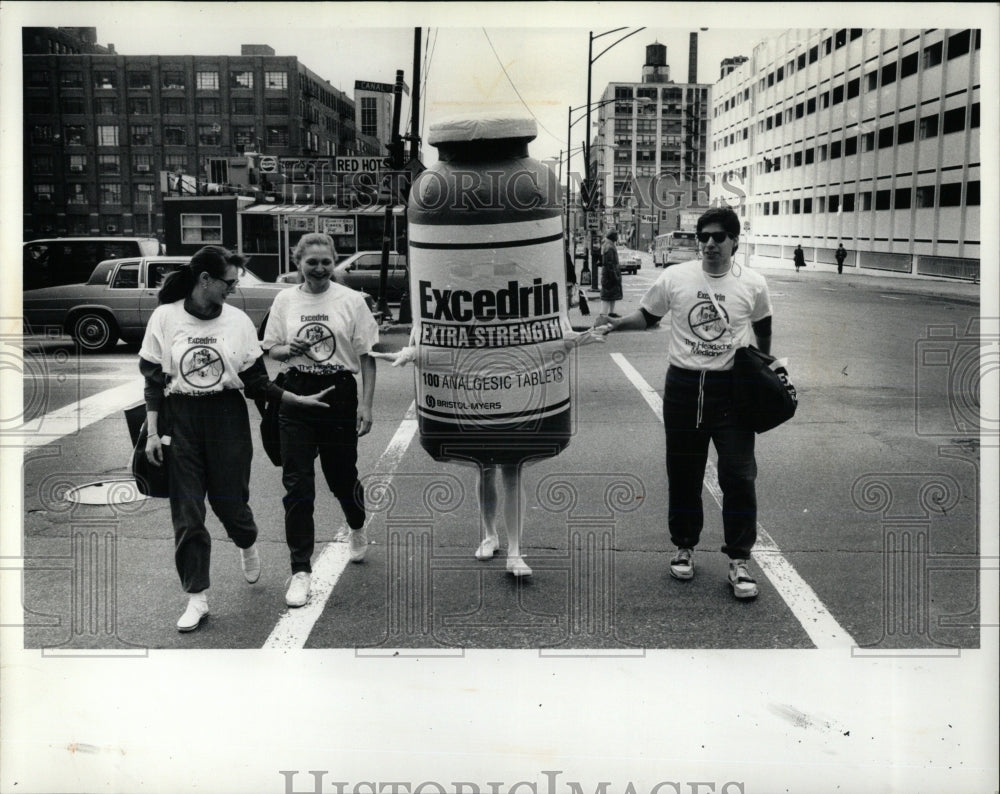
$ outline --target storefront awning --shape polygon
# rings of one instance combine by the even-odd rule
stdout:
[[[382,216],[385,211],[385,205],[379,205],[355,209],[332,207],[324,205],[286,204],[262,203],[240,210],[240,214],[257,214],[280,215],[286,214],[326,216]],[[394,205],[393,210],[393,215],[405,215],[406,205]]]

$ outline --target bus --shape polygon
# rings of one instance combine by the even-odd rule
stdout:
[[[698,258],[699,250],[695,231],[673,231],[658,235],[655,239],[653,255],[655,267],[663,267]]]

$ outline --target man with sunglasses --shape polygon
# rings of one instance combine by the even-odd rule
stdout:
[[[737,599],[752,599],[758,595],[757,584],[747,568],[756,537],[755,432],[741,427],[734,413],[732,368],[736,349],[751,343],[751,333],[758,349],[770,353],[772,307],[766,282],[760,274],[733,264],[741,225],[737,214],[726,206],[707,210],[697,221],[697,234],[703,257],[667,268],[644,296],[637,311],[619,319],[600,315],[595,325],[609,325],[611,330],[644,330],[654,327],[666,317],[670,336],[663,408],[668,486],[668,523],[672,541],[678,549],[670,564],[671,577],[688,581],[694,576],[693,551],[699,541],[703,523],[702,486],[710,441],[718,452],[718,477],[723,496],[724,553],[730,558],[728,580]]]

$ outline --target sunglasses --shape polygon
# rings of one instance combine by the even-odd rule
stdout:
[[[233,291],[240,281],[237,279],[227,279],[217,278],[215,279],[224,282],[227,287],[227,291]]]
[[[710,238],[717,244],[723,243],[730,235],[724,231],[719,231],[717,232],[701,232],[697,233],[697,239],[703,244],[707,243]]]

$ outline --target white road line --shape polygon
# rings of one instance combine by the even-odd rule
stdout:
[[[349,561],[348,543],[332,542],[325,545],[313,565],[309,600],[304,606],[283,612],[262,649],[299,649],[303,647]],[[392,477],[413,438],[418,428],[415,411],[415,402],[411,403],[399,427],[375,466],[373,473]]]
[[[822,603],[816,594],[781,553],[780,549],[762,525],[757,522],[758,540],[752,556],[800,623],[814,645],[820,649],[856,648],[857,643],[840,625]],[[622,354],[612,353],[612,358],[650,406],[662,423],[662,398],[645,380]],[[722,495],[718,485],[716,468],[711,462],[707,464],[704,483],[721,508]]]
[[[101,392],[26,422],[18,434],[11,434],[10,438],[21,435],[25,449],[32,449],[47,445],[65,436],[74,434],[80,430],[103,419],[114,412],[122,410],[143,400],[143,379],[134,377],[129,382]]]

